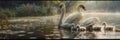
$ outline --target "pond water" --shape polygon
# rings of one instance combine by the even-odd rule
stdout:
[[[7,33],[4,29],[4,31],[0,31],[0,39],[5,39],[3,38],[8,39],[38,39],[45,38],[44,34],[45,36],[47,33],[47,35],[51,33],[52,32],[50,32],[53,26],[53,25],[57,25],[59,19],[57,18],[60,16],[47,16],[45,17],[26,17],[13,19],[9,20],[13,25],[14,27],[8,30],[7,29]],[[77,37],[74,38],[77,39],[120,39],[120,32],[108,32],[104,33],[100,32],[95,32],[91,33],[85,32],[82,33],[81,31],[77,36]],[[99,17],[101,21],[101,22],[105,22],[104,21],[108,23],[110,25],[114,25],[118,28],[120,28],[120,21],[119,23],[120,19],[120,14],[104,14],[100,13],[96,14],[92,13],[94,14],[89,14],[89,16],[85,14],[85,18],[92,17]],[[48,27],[46,29],[42,28],[44,27]],[[66,36],[65,38],[67,38]]]

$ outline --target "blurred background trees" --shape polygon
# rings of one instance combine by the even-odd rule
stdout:
[[[0,1],[0,15],[4,15],[3,14],[7,16],[8,17],[14,17],[12,16],[16,17],[20,17],[33,16],[49,16],[59,14],[59,9],[58,11],[59,4],[64,2],[66,6],[66,11],[67,13],[76,11],[78,5],[81,4],[85,5],[87,10],[101,10],[114,11],[112,12],[116,11],[115,12],[119,10],[120,1]]]
[[[25,17],[25,16],[50,16],[50,15],[55,15],[58,14],[58,7],[60,3],[63,2],[66,3],[66,7],[67,7],[67,12],[72,12],[75,11],[77,9],[75,8],[77,5],[81,3],[76,1],[75,2],[71,2],[71,1],[2,1],[2,2],[0,2],[0,8],[2,8],[2,9],[6,9],[6,11],[5,12],[8,12],[4,14],[8,16],[15,16],[15,17]],[[82,2],[81,2],[82,3]]]

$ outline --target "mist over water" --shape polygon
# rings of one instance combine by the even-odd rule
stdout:
[[[120,8],[119,9],[120,1],[86,1],[86,3],[84,4],[88,12],[89,11],[95,11],[108,12],[119,12]]]

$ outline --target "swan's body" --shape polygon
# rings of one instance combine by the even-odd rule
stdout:
[[[95,25],[96,23],[100,22],[99,18],[95,17],[91,17],[89,18],[88,18],[82,22],[78,23],[82,26],[83,26],[87,27],[91,25]]]
[[[73,13],[67,16],[65,20],[64,19],[63,23],[77,23],[75,24],[79,23],[79,22],[82,18],[83,17],[82,13],[78,12],[74,12],[76,13]]]
[[[105,32],[104,27],[103,25],[96,25],[91,28],[93,28],[93,32],[103,32],[104,33]]]
[[[115,26],[111,26],[107,25],[106,21],[105,23],[101,24],[104,25],[104,29],[105,33],[106,31],[110,31],[115,32]]]

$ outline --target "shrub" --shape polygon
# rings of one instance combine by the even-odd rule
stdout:
[[[50,7],[47,11],[48,15],[56,15],[57,13],[57,8],[55,7]]]
[[[9,9],[1,9],[0,12],[0,17],[7,17],[8,18],[17,16],[15,15],[17,14],[13,11]]]
[[[26,16],[43,16],[50,15],[54,15],[54,13],[53,12],[57,10],[56,9],[49,6],[49,7],[40,6],[33,4],[23,4],[17,7],[16,8],[17,16],[21,16],[19,17]],[[57,12],[55,12],[55,13],[56,13]]]
[[[26,4],[28,5],[22,4],[24,5],[20,5],[19,7],[16,7],[17,16],[28,16],[37,15],[37,11],[39,10],[33,10],[36,9],[40,9],[36,7],[33,6],[35,5]]]

